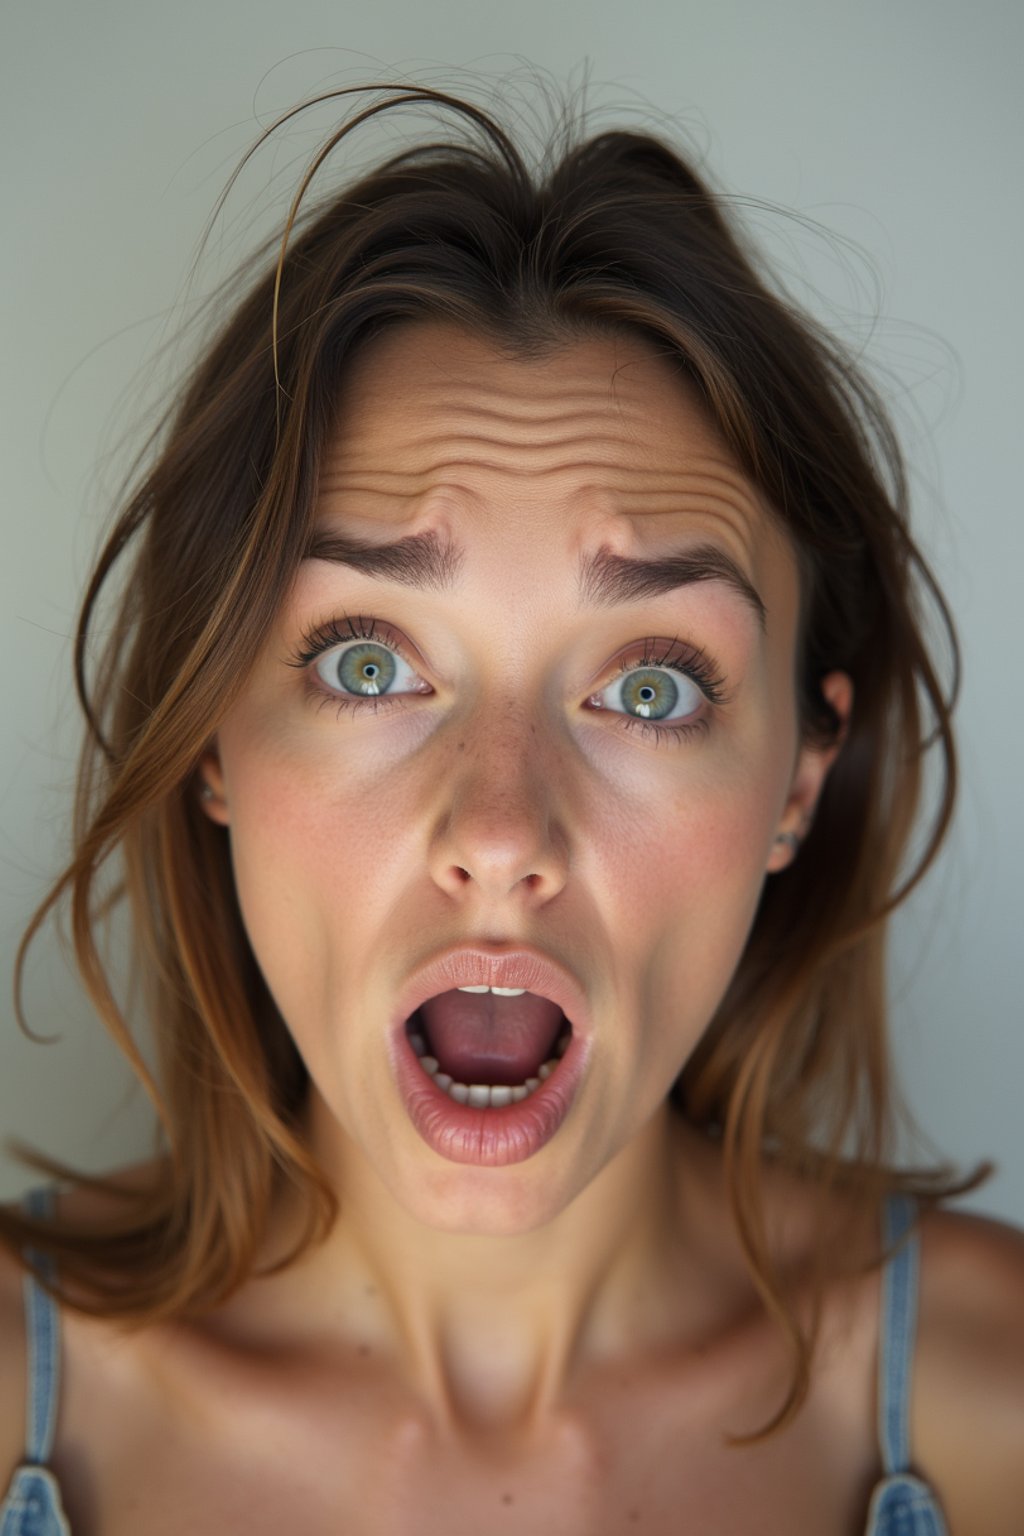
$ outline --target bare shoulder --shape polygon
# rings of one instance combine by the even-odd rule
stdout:
[[[972,1536],[1015,1536],[1024,1518],[1024,1231],[995,1219],[941,1210],[922,1218],[920,1296],[913,1402],[914,1452],[916,1466],[941,1495],[952,1532],[969,1531]]]
[[[24,1302],[24,1269],[10,1249],[0,1245],[0,1502],[6,1491],[11,1475],[24,1457],[27,1361]],[[87,1227],[94,1223],[100,1224],[116,1205],[111,1196],[100,1189],[85,1186],[58,1195],[56,1205],[57,1214],[74,1226]],[[118,1172],[108,1180],[111,1189],[145,1187],[152,1182],[157,1163],[148,1162]]]
[[[26,1359],[24,1329],[23,1270],[13,1255],[0,1246],[0,1502],[3,1497],[12,1473],[23,1457],[25,1433],[25,1393]]]

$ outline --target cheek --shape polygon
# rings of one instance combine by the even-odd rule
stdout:
[[[613,953],[609,956],[623,997],[640,995],[636,1029],[647,1032],[659,1020],[662,1046],[650,1060],[650,1072],[674,1074],[713,1016],[740,962],[766,878],[766,864],[786,795],[791,767],[789,743],[783,732],[776,741],[767,731],[740,749],[733,740],[719,750],[709,741],[700,759],[681,748],[679,767],[658,769],[658,793],[629,793],[620,781],[620,794],[608,797],[589,844],[590,868],[581,875],[593,891],[602,891]]]
[[[331,1002],[346,979],[365,969],[375,930],[394,898],[395,884],[410,865],[406,841],[412,833],[411,815],[398,806],[378,776],[339,772],[336,753],[326,756],[296,749],[285,735],[257,734],[237,726],[221,732],[221,754],[230,813],[231,856],[240,906],[252,949],[284,1019],[305,1029],[330,1018]]]
[[[605,758],[603,792],[591,802],[591,853],[603,862],[627,906],[648,908],[674,897],[699,899],[703,906],[731,903],[736,894],[760,886],[793,767],[788,729],[773,732],[764,721],[755,721],[752,728],[665,750],[662,756],[640,760],[619,749],[614,758]]]

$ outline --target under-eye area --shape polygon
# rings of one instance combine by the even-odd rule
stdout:
[[[455,1102],[477,1108],[501,1108],[528,1098],[556,1071],[572,1039],[572,1025],[557,1003],[525,989],[477,985],[449,990],[425,1001],[406,1022],[406,1034],[424,1072]]]

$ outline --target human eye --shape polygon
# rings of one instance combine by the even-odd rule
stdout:
[[[338,710],[373,707],[374,711],[399,705],[407,695],[428,693],[433,691],[406,660],[401,643],[389,627],[371,617],[345,617],[332,619],[304,634],[297,651],[290,664],[306,672],[311,692],[324,704],[334,703]]]
[[[714,708],[725,701],[725,687],[718,667],[704,650],[678,640],[667,641],[651,638],[645,641],[640,655],[634,651],[622,659],[618,677],[588,699],[590,706],[622,715],[621,728],[628,730],[640,729],[643,735],[653,737],[657,742],[680,743],[695,732],[709,729]]]

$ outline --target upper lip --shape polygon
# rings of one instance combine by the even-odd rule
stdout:
[[[487,985],[501,987],[520,987],[557,1003],[577,1034],[589,1034],[589,1012],[584,989],[569,970],[539,948],[521,944],[509,949],[485,942],[471,942],[452,946],[436,954],[411,976],[399,998],[399,1023],[403,1025],[422,1003],[442,992],[469,985]]]

